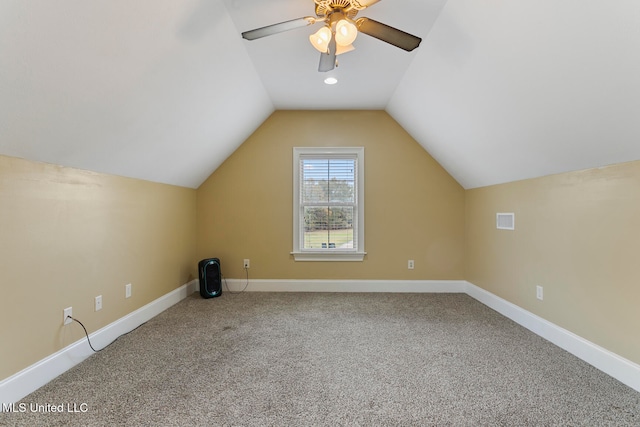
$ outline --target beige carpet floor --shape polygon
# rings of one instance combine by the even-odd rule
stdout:
[[[219,298],[204,300],[195,293],[22,400],[22,404],[70,404],[87,411],[75,413],[0,413],[1,425],[120,426],[480,426],[640,426],[640,394],[465,295],[457,294],[242,293],[236,296],[225,293]]]

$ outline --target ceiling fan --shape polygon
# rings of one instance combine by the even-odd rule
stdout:
[[[242,37],[248,40],[253,40],[320,22],[324,23],[323,27],[314,34],[309,37],[311,43],[321,54],[318,71],[323,72],[332,70],[336,65],[336,56],[354,49],[352,44],[359,32],[366,34],[407,51],[411,51],[418,47],[422,39],[418,37],[382,23],[365,17],[355,19],[358,12],[376,3],[381,0],[314,0],[316,17],[308,16],[266,26],[243,32]]]

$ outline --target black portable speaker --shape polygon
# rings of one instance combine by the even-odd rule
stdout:
[[[199,278],[199,287],[200,295],[204,298],[211,298],[220,296],[222,292],[221,273],[220,262],[218,258],[202,259],[198,264]]]

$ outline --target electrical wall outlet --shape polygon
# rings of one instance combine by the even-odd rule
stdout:
[[[543,300],[543,287],[539,285],[537,286],[536,287],[536,295],[537,299],[542,300]]]
[[[132,284],[130,283],[125,285],[125,298],[129,298],[131,297],[132,289]]]
[[[414,260],[408,260],[408,269],[412,270],[413,268],[414,270]]]
[[[95,310],[96,312],[102,309],[102,296],[100,295],[96,297],[95,298]]]
[[[250,267],[250,259],[244,259],[243,268],[245,269],[249,269]]]
[[[68,307],[63,310],[63,325],[66,325],[72,323],[72,319],[69,317],[72,316],[72,307]]]

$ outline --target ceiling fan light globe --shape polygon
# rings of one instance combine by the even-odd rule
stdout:
[[[328,48],[329,42],[331,39],[331,30],[327,27],[322,27],[315,33],[309,36],[309,40],[316,50],[322,53],[326,53]]]
[[[358,34],[356,26],[352,23],[345,19],[342,19],[336,23],[336,43],[343,46],[347,46],[352,44],[355,40]]]

